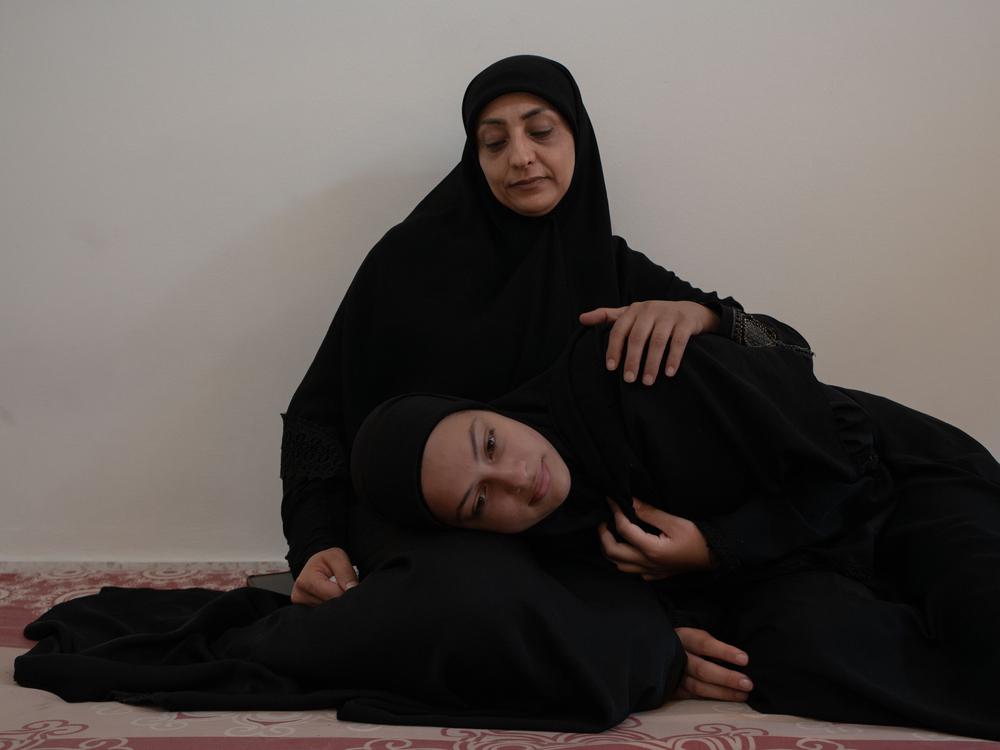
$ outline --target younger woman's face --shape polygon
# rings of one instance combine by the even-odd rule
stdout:
[[[493,194],[499,202],[517,213],[528,216],[545,215],[556,206],[569,189],[575,168],[575,145],[572,131],[562,115],[546,101],[534,95],[519,92],[502,95],[485,106],[479,116],[476,135],[480,166]]]
[[[424,496],[433,515],[441,522],[448,525],[506,533],[518,533],[539,522],[562,504],[570,490],[570,472],[561,456],[544,436],[525,424],[489,411],[472,410],[454,413],[441,420],[429,436],[424,451],[421,468],[421,483]]]

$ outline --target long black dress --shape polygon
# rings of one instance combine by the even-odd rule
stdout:
[[[748,651],[755,685],[749,704],[766,712],[793,713],[837,721],[916,725],[962,734],[1000,738],[1000,712],[992,683],[1000,658],[995,640],[1000,625],[1000,466],[984,447],[958,429],[883,398],[822,384],[814,377],[808,344],[792,329],[772,319],[735,314],[743,345],[716,335],[691,341],[679,374],[652,387],[625,383],[603,367],[607,336],[597,329],[581,330],[549,372],[489,405],[424,394],[394,398],[374,411],[358,434],[351,468],[359,493],[386,515],[411,524],[438,525],[421,500],[419,467],[427,435],[447,412],[488,407],[533,426],[548,437],[568,464],[573,480],[568,498],[556,511],[527,532],[545,542],[595,544],[593,525],[610,517],[604,497],[611,497],[631,515],[631,496],[696,522],[716,556],[713,570],[677,576],[654,585],[677,623],[691,622],[692,615],[722,614],[708,627]]]
[[[536,551],[517,540],[470,534],[418,535],[384,524],[353,502],[346,463],[354,433],[370,409],[390,395],[427,388],[486,400],[505,393],[546,369],[567,343],[583,311],[648,299],[688,300],[707,305],[727,321],[738,304],[700,291],[653,263],[613,234],[597,142],[575,81],[563,65],[541,58],[521,55],[492,64],[471,82],[462,105],[466,141],[461,161],[403,222],[390,230],[365,259],[343,300],[316,357],[288,407],[282,444],[282,517],[293,574],[317,550],[344,547],[362,572],[361,586],[318,607],[288,606],[288,599],[265,592],[142,592],[111,590],[54,608],[25,629],[40,644],[16,661],[15,677],[20,684],[48,689],[70,700],[124,700],[180,708],[283,708],[338,705],[345,720],[597,731],[621,721],[629,712],[658,705],[669,695],[683,670],[684,656],[669,620],[649,588],[616,572],[595,554],[579,559]],[[475,124],[480,109],[500,94],[517,91],[536,94],[558,109],[574,132],[576,156],[572,185],[553,211],[538,218],[522,217],[495,201],[478,164]]]
[[[677,378],[649,388],[621,383],[602,369],[604,338],[585,331],[554,369],[547,390],[549,417],[538,426],[556,431],[599,496],[610,495],[627,507],[631,495],[697,522],[719,561],[719,568],[655,583],[676,624],[700,625],[750,654],[751,706],[764,712],[796,714],[841,722],[911,725],[1000,740],[1000,690],[994,685],[1000,666],[1000,465],[986,448],[956,427],[881,397],[820,383],[813,375],[805,341],[792,329],[763,315],[755,319],[736,312],[737,324],[765,331],[737,345],[718,336],[692,340]],[[501,410],[532,408],[534,384],[498,403]],[[594,492],[584,492],[578,503],[594,502]]]
[[[600,490],[626,504],[632,494],[697,522],[721,564],[717,570],[665,580],[655,585],[677,624],[699,625],[750,654],[747,672],[755,684],[748,704],[767,713],[790,713],[841,722],[911,725],[1000,740],[1000,644],[1000,463],[976,440],[953,426],[879,396],[820,383],[814,378],[801,336],[780,322],[760,316],[766,334],[739,347],[717,336],[693,340],[677,378],[650,388],[620,383],[601,368],[603,341],[592,332],[584,333],[556,371],[548,397],[554,423]],[[737,322],[755,320],[736,312]]]

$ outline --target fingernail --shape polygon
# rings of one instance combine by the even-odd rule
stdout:
[[[666,376],[671,377],[675,374],[676,370],[673,366],[671,366],[666,369]]]
[[[654,380],[653,376],[648,374],[643,377],[643,383],[648,386],[652,384]]]
[[[742,678],[739,682],[740,689],[748,691],[752,690],[753,686],[752,682],[746,678]]]
[[[748,661],[748,657],[746,653],[740,652],[735,655],[734,663],[742,665],[746,665]]]
[[[608,369],[611,370],[615,369],[616,365],[616,361],[614,359],[608,358],[606,364]]]
[[[348,583],[344,586],[344,588],[345,592],[357,586],[359,582],[353,581]]]
[[[635,373],[631,371],[626,371],[624,375],[624,380],[630,383],[634,382],[635,378]]]

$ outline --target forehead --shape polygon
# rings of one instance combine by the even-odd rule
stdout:
[[[558,115],[558,111],[548,102],[540,97],[524,92],[512,92],[498,97],[487,104],[481,112],[478,118],[478,124],[483,125],[485,120],[494,119],[501,119],[509,121],[519,119],[522,114],[540,107],[545,108]]]
[[[474,462],[469,430],[476,417],[474,412],[464,411],[446,416],[436,425],[427,440],[421,462],[421,483],[424,496],[433,513],[439,517],[452,512],[468,488],[474,468]]]

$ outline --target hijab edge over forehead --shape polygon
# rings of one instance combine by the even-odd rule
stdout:
[[[564,117],[576,136],[579,132],[577,105],[582,103],[578,88],[568,70],[556,61],[533,55],[519,55],[502,59],[491,65],[478,74],[470,83],[463,98],[462,111],[463,122],[467,136],[475,138],[478,118],[484,108],[495,99],[509,93],[524,92],[537,96],[556,108]]]
[[[378,405],[366,418],[359,429],[352,446],[350,465],[352,483],[359,498],[373,506],[380,514],[392,521],[415,527],[440,527],[444,526],[432,514],[423,494],[421,480],[422,459],[428,438],[438,424],[449,415],[468,410],[490,409],[486,404],[448,395],[428,393],[408,393],[391,398]]]

